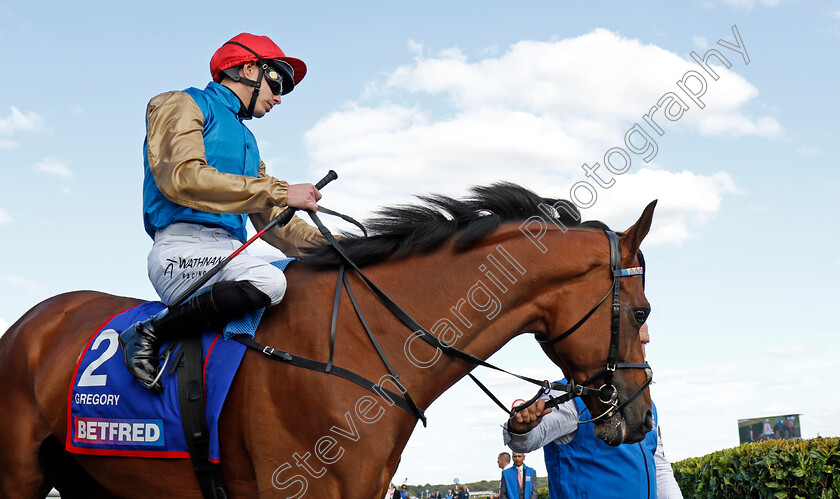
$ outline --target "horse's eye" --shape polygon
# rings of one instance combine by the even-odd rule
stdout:
[[[649,309],[636,309],[634,312],[634,318],[636,322],[640,325],[644,323],[649,315],[650,311]]]

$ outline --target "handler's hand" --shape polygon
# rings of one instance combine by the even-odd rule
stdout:
[[[553,409],[545,409],[545,399],[538,399],[534,404],[516,413],[515,416],[508,421],[508,430],[514,433],[523,434],[528,432],[539,424],[543,416],[551,412]]]
[[[318,190],[311,184],[302,184],[288,185],[286,205],[293,208],[317,211],[318,207],[317,202],[322,196]]]

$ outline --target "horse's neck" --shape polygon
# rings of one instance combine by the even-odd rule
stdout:
[[[541,310],[535,303],[539,294],[545,292],[547,284],[561,281],[564,274],[580,274],[579,264],[574,263],[567,252],[577,249],[570,238],[553,249],[555,255],[545,255],[540,248],[514,228],[499,232],[489,241],[479,247],[461,252],[443,248],[431,254],[401,259],[372,269],[372,278],[405,310],[427,330],[454,347],[485,359],[540,318]],[[411,394],[421,406],[426,406],[476,366],[443,354],[419,338],[413,338],[412,332],[389,314],[385,314],[380,323],[373,326],[375,331],[388,331],[389,352],[401,360],[393,363],[403,368],[397,370]]]

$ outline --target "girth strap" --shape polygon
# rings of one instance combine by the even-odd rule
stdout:
[[[227,499],[228,495],[223,478],[220,464],[209,461],[209,449],[210,435],[206,420],[202,365],[202,348],[200,336],[193,336],[182,341],[180,351],[176,359],[177,371],[178,398],[181,412],[181,422],[194,471],[199,483],[202,494],[205,499]]]

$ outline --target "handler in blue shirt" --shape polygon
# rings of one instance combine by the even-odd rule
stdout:
[[[580,424],[579,421],[592,419],[581,399],[571,400],[554,409],[545,409],[545,399],[540,399],[533,405],[517,414],[520,421],[508,422],[503,429],[504,443],[516,452],[529,452],[543,447],[551,499],[579,498],[598,499],[681,499],[682,495],[670,464],[665,458],[655,405],[653,409],[653,428],[640,443],[612,447],[594,436],[594,423]],[[649,342],[647,326],[643,325],[639,332],[643,345]],[[519,433],[507,430],[509,424],[517,425]],[[555,391],[549,395],[557,397],[563,394]]]

